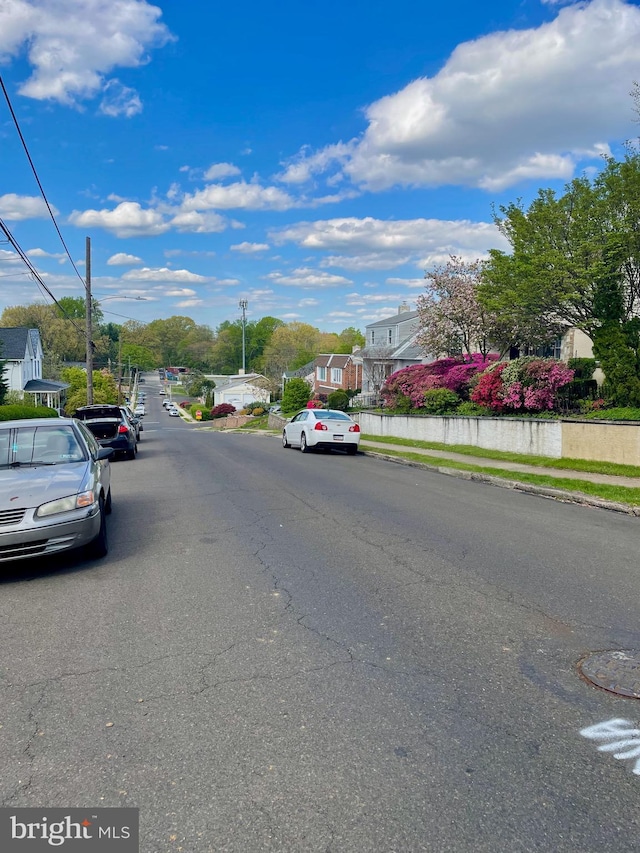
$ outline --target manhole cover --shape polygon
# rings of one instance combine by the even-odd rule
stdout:
[[[601,688],[616,694],[630,698],[640,698],[640,652],[631,650],[615,650],[599,652],[580,661],[579,670],[588,681]]]

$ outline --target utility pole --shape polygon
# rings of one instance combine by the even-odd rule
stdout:
[[[240,299],[239,306],[242,311],[242,374],[246,374],[246,332],[245,334],[246,326],[246,310],[248,306],[248,301],[245,299]]]
[[[87,405],[93,405],[93,352],[92,329],[92,307],[91,284],[91,246],[90,237],[86,237],[86,276],[85,280],[86,296],[86,361],[87,383]]]

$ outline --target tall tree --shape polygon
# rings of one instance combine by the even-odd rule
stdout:
[[[426,273],[426,292],[418,297],[417,304],[419,319],[418,341],[428,355],[435,357],[460,353],[470,356],[475,352],[480,352],[484,356],[498,344],[498,338],[506,337],[501,327],[498,314],[482,304],[478,297],[478,289],[481,281],[483,266],[482,261],[466,262],[461,258],[452,255],[448,262]],[[499,342],[508,349],[510,342]]]

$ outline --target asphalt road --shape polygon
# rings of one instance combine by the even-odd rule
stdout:
[[[640,705],[594,688],[579,677],[575,664],[592,649],[640,649],[639,519],[556,502],[366,457],[285,451],[274,437],[218,433],[171,418],[161,408],[156,384],[148,382],[145,426],[137,460],[114,463],[110,556],[93,564],[78,557],[4,567],[0,590],[0,793],[3,806],[138,806],[143,853],[226,851],[373,851],[634,851],[638,848],[640,776],[634,774],[636,735],[587,738],[580,731],[616,717],[637,725]]]

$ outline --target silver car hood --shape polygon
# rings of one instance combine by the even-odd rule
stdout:
[[[86,479],[88,461],[67,464],[32,467],[23,467],[0,470],[0,510],[32,507],[77,493]]]

